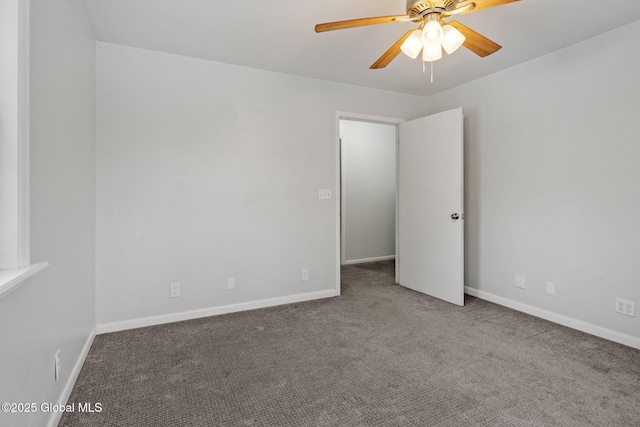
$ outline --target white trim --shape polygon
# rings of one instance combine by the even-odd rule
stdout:
[[[67,403],[77,379],[91,347],[96,335],[96,327],[94,327],[90,333],[77,359],[70,376],[58,400],[58,404],[63,405]],[[47,422],[47,427],[57,427],[63,413],[64,412],[52,411]]]
[[[30,163],[29,159],[30,147],[30,71],[29,62],[30,52],[29,48],[30,44],[30,1],[19,1],[19,8],[18,17],[19,21],[18,32],[18,97],[17,101],[18,135],[17,181],[18,187],[17,202],[18,224],[18,239],[17,244],[18,266],[24,266],[30,264]]]
[[[34,275],[48,266],[49,266],[49,262],[42,262],[18,268],[6,269],[0,270],[0,299],[5,297],[17,289],[23,284],[25,280]]]
[[[465,293],[472,296],[506,307],[528,314],[580,331],[634,348],[640,349],[640,338],[635,337],[598,326],[579,320],[526,304],[515,301],[486,292],[465,286]]]
[[[337,185],[340,190],[340,199],[336,201],[339,203],[340,223],[339,235],[340,243],[340,264],[344,265],[346,261],[346,218],[349,206],[347,204],[346,191],[343,191],[347,186],[346,174],[342,173],[348,168],[347,159],[342,157],[343,147],[342,133],[340,133],[338,137],[339,138],[338,155],[339,155],[338,164],[339,169],[338,174],[338,181]],[[338,119],[338,128],[340,132],[342,125],[342,120]]]
[[[26,266],[30,263],[29,252],[29,78],[29,1],[12,0],[3,2],[2,33],[5,49],[1,52],[0,89],[3,94],[0,110],[3,119],[0,123],[0,162],[0,238],[0,269],[11,269]]]
[[[394,118],[388,117],[357,113],[340,111],[336,111],[337,119],[352,120],[370,122],[384,124],[397,124],[402,123],[406,121],[405,119]]]
[[[330,290],[319,291],[287,296],[254,301],[202,309],[134,319],[97,325],[97,333],[101,334],[144,327],[206,317],[243,311],[313,300],[327,298],[337,296],[335,289],[328,289]]]
[[[366,258],[362,259],[350,260],[346,260],[343,265],[351,265],[358,264],[375,262],[382,261],[392,260],[396,258],[395,255],[388,255],[390,256],[385,256]]]
[[[341,183],[341,166],[340,127],[340,119],[353,120],[397,125],[406,121],[403,119],[395,118],[365,114],[341,111],[336,111],[335,128],[335,138],[336,180],[335,182],[336,194],[336,281],[335,287],[337,296],[341,295],[341,274],[340,269],[341,265],[342,241],[341,206],[342,204]],[[396,130],[396,154],[398,147],[398,133]],[[397,231],[396,234],[396,255],[398,246],[397,241]],[[396,214],[396,232],[398,219]]]
[[[396,159],[396,175],[395,177],[396,181],[395,192],[396,190],[395,211],[395,216],[396,220],[395,227],[395,269],[394,271],[395,275],[394,280],[396,284],[399,284],[400,259],[399,246],[399,224],[400,220],[399,211],[399,165],[400,167],[399,160],[400,149],[399,140],[399,123],[396,127],[396,147],[395,151]]]
[[[336,112],[336,119],[334,124],[335,128],[335,141],[336,139],[335,156],[336,165],[335,176],[335,214],[336,218],[335,227],[336,251],[335,255],[336,275],[335,291],[338,296],[341,294],[341,266],[342,242],[341,235],[342,231],[341,208],[342,189],[341,176],[341,147],[340,124],[341,115],[345,113]]]

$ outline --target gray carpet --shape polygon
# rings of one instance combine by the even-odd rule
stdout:
[[[509,426],[640,426],[640,351],[591,336],[468,296],[462,309],[393,284],[393,263],[385,262],[343,268],[343,296],[97,336],[68,402],[101,402],[102,413],[64,413],[60,426]]]

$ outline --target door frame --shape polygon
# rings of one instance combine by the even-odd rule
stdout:
[[[340,123],[340,119],[384,124],[396,126],[398,129],[399,124],[407,120],[403,119],[342,111],[336,111],[335,116],[335,144],[336,178],[335,183],[336,210],[335,214],[336,226],[336,251],[335,255],[336,265],[336,296],[341,295],[341,255],[343,250],[341,213],[342,209],[342,177],[341,156]],[[396,222],[395,226],[396,230],[395,246],[396,262],[398,261],[398,178],[398,165],[399,133],[397,129],[396,133]],[[397,280],[397,268],[396,270],[396,282]]]

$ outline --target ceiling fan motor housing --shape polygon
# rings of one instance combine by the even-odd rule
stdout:
[[[459,2],[459,0],[437,0],[433,1],[425,0],[407,0],[407,15],[412,16],[416,16],[428,9],[441,9],[445,11],[449,11],[454,10]]]

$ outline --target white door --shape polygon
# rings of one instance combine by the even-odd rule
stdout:
[[[401,285],[460,306],[464,305],[463,214],[463,113],[462,108],[452,110],[399,124],[398,176],[398,228],[397,281]]]

